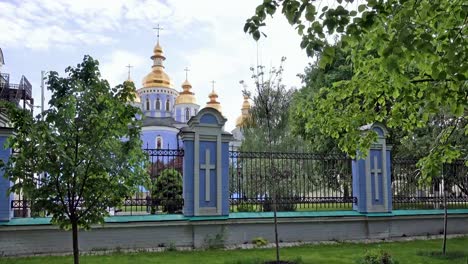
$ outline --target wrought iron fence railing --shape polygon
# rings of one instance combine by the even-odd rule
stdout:
[[[275,200],[278,211],[315,210],[351,210],[353,204],[357,202],[357,198],[352,196],[352,178],[351,159],[344,154],[334,154],[324,155],[312,153],[246,152],[230,150],[230,208],[231,212],[255,211],[271,211]]]
[[[148,179],[146,183],[138,187],[138,191],[130,197],[123,197],[121,205],[113,208],[108,208],[110,215],[139,215],[150,214],[181,213],[184,202],[182,196],[182,189],[183,161],[184,153],[183,149],[144,149],[148,156]],[[37,202],[29,199],[22,193],[14,195],[14,199],[10,202],[14,217],[49,216],[47,212],[37,208]]]
[[[447,192],[446,193],[447,208],[468,208],[468,168],[465,164],[465,160],[458,160],[450,164],[445,164],[437,175],[430,180],[426,180],[422,179],[421,173],[417,166],[418,159],[392,159],[392,179],[393,209],[440,209],[444,208],[444,188]]]

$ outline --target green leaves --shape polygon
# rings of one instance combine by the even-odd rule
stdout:
[[[335,54],[335,48],[333,47],[328,46],[323,49],[323,53],[321,58],[319,61],[319,67],[323,69],[327,66],[332,62],[333,62]]]
[[[366,10],[367,6],[364,4],[362,4],[358,6],[358,10],[360,13]]]
[[[7,174],[14,183],[13,190],[22,191],[30,200],[37,201],[34,207],[52,213],[52,222],[67,229],[73,221],[86,229],[92,224],[102,222],[108,207],[116,206],[125,195],[130,195],[136,185],[143,182],[145,172],[140,166],[146,159],[141,149],[139,121],[134,118],[138,110],[125,102],[133,97],[135,87],[127,82],[116,89],[110,89],[108,82],[100,78],[98,62],[89,56],[85,56],[83,62],[74,67],[66,68],[67,77],[61,77],[55,72],[51,72],[48,79],[48,88],[52,94],[48,110],[43,113],[44,119],[34,118],[29,113],[19,109],[13,109],[8,113],[16,133],[8,142],[9,146],[19,150],[18,155],[13,156],[7,165]],[[36,175],[44,172],[48,175],[39,184]]]
[[[305,17],[307,21],[312,22],[315,20],[316,10],[315,11],[315,6],[311,5],[307,5],[306,10]]]
[[[300,100],[301,107],[294,114],[302,123],[295,128],[302,134],[310,134],[318,130],[326,136],[335,138],[342,149],[351,152],[368,147],[372,139],[370,136],[361,136],[358,127],[380,120],[396,131],[410,135],[431,125],[437,127],[433,131],[442,130],[454,125],[452,120],[460,120],[451,138],[467,129],[459,126],[466,123],[468,110],[466,78],[468,74],[467,39],[463,37],[466,22],[467,8],[456,1],[443,0],[434,2],[427,0],[385,1],[368,0],[358,6],[356,10],[348,10],[341,5],[342,1],[320,8],[316,2],[280,1],[271,0],[275,5],[282,6],[282,12],[295,27],[303,38],[300,45],[310,57],[319,54],[316,72],[324,72],[313,76],[329,80],[317,82],[323,84],[311,93],[303,93],[305,100]],[[427,141],[435,146],[426,148],[429,159],[444,159],[458,155],[466,157],[466,148],[459,142],[452,140],[434,140],[438,135],[432,135],[432,140]],[[333,67],[338,52],[330,43],[330,36],[337,33],[341,36],[339,47],[348,54],[352,68],[352,76],[344,81],[332,75],[340,73]],[[430,167],[433,161],[420,163]],[[436,122],[441,115],[445,121]],[[431,169],[421,170],[429,175]],[[429,152],[439,153],[431,156]]]

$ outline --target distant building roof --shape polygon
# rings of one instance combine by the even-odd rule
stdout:
[[[186,125],[185,123],[179,122],[175,120],[171,117],[152,117],[145,116],[142,120],[143,126],[142,124],[143,127],[154,126],[159,126],[172,127],[176,128],[181,126],[182,125]]]

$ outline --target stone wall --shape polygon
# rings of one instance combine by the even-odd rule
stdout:
[[[115,223],[108,223],[95,227],[89,231],[79,231],[80,251],[87,252],[109,250],[145,250],[171,246],[200,248],[207,247],[211,243],[223,242],[225,246],[249,243],[256,237],[262,237],[273,243],[274,237],[272,219],[268,218],[253,218],[249,219],[238,219],[198,221],[131,222]],[[386,239],[402,237],[437,235],[442,231],[443,225],[442,215],[422,215],[414,216],[368,217],[364,216],[352,217],[321,217],[299,218],[279,218],[279,237],[282,242],[309,242],[320,241],[343,240]],[[53,254],[70,253],[72,248],[71,239],[71,232],[60,230],[55,226],[49,225],[21,226],[6,226],[0,226],[0,255],[7,256],[16,256],[40,254]],[[450,234],[468,234],[468,215],[464,214],[450,215],[448,230]]]

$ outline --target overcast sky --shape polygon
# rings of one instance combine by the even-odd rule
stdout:
[[[0,0],[0,45],[5,57],[5,64],[3,71],[11,74],[10,81],[19,82],[21,75],[25,75],[33,85],[33,93],[35,104],[40,105],[40,72],[53,70],[62,74],[66,67],[81,62],[84,55],[88,54],[99,60],[102,76],[114,86],[124,81],[127,75],[126,65],[130,64],[134,66],[131,74],[137,88],[141,88],[141,80],[151,69],[152,62],[150,58],[156,39],[155,27],[158,23],[165,29],[161,31],[160,43],[167,58],[165,63],[166,71],[172,79],[175,89],[182,91],[180,86],[185,78],[184,67],[190,67],[189,80],[192,84],[198,102],[203,108],[208,100],[207,96],[211,89],[211,81],[216,80],[215,88],[223,108],[223,113],[228,119],[226,130],[232,130],[243,100],[239,80],[246,80],[252,92],[254,88],[250,81],[250,67],[256,65],[257,46],[254,40],[243,32],[244,21],[250,17],[261,0],[75,0],[71,1],[57,0],[26,0],[10,1]],[[300,87],[301,81],[296,75],[302,72],[311,60],[299,46],[300,38],[283,17],[279,15],[270,21],[266,30],[268,37],[259,41],[259,56],[261,64],[269,67],[278,65],[282,56],[288,57],[285,63],[284,82],[289,87]],[[50,96],[46,92],[46,103]]]

